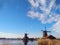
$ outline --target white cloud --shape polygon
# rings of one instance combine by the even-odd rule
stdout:
[[[60,17],[60,14],[58,15],[58,14],[56,14],[56,10],[57,10],[57,8],[59,8],[60,6],[56,6],[56,3],[55,2],[56,0],[50,0],[50,2],[47,4],[48,1],[47,0],[29,0],[30,4],[33,5],[33,6],[30,7],[33,9],[28,11],[28,15],[29,17],[36,18],[41,21],[42,24],[51,23],[54,22],[54,21],[57,22],[60,18],[59,18]],[[37,11],[34,11],[35,8],[37,8],[42,11],[43,13],[42,13],[40,11],[37,10]],[[34,4],[36,5],[34,9]],[[38,3],[38,7],[36,7]],[[52,11],[54,9],[54,11]],[[40,6],[40,5],[42,5]],[[46,6],[47,6],[47,7]],[[32,7],[33,7],[33,8]],[[39,7],[39,8],[38,7]]]
[[[28,0],[30,4],[34,7],[38,7],[39,5],[39,4],[36,0],[36,2],[33,0]]]
[[[22,38],[24,36],[20,34],[19,36],[19,34],[9,33],[4,32],[0,32],[0,37],[5,38]]]
[[[57,31],[55,32],[60,32],[60,20],[55,24],[53,25],[52,30]]]
[[[47,5],[46,4],[46,0],[38,0],[39,3],[43,6]]]
[[[53,33],[52,34],[57,38],[60,38],[60,20],[56,22],[49,30],[52,30]],[[53,31],[54,31],[55,32],[53,32]]]
[[[30,11],[29,10],[28,15],[29,17],[34,18],[38,18],[39,17],[39,13],[38,12]]]
[[[57,0],[29,0],[29,1],[32,6],[31,7],[33,9],[28,11],[28,15],[29,17],[36,18],[41,21],[42,24],[50,23],[49,24],[54,22],[56,22],[55,24],[54,23],[51,29],[59,32],[60,31],[60,13],[57,13],[59,9],[60,10],[60,5],[56,5],[56,2],[55,1],[57,1]],[[37,10],[34,10],[36,8]],[[41,10],[39,11],[39,10]],[[43,11],[41,12],[41,11]],[[32,7],[33,7],[33,8]]]
[[[55,5],[55,0],[51,0],[51,1],[50,3],[48,8],[51,12],[51,8]]]
[[[28,11],[28,15],[30,17],[39,19],[43,24],[46,24],[46,23],[51,23],[53,19],[53,17],[49,17],[49,19],[47,19],[49,15],[54,15],[54,14],[51,14],[52,12],[51,12],[52,7],[54,7],[54,4],[55,4],[55,0],[52,0],[49,2],[49,5],[47,5],[47,0],[29,0],[30,4],[34,6],[31,6],[32,9],[33,9]],[[38,9],[39,8],[39,10],[41,10],[43,13],[40,12],[39,11],[34,11],[35,8],[37,8]],[[50,20],[50,21],[47,20]],[[40,6],[40,5],[42,5]],[[46,7],[47,6],[47,7]],[[33,8],[32,7],[33,7]],[[54,17],[55,18],[55,17]],[[50,22],[51,21],[51,22]]]

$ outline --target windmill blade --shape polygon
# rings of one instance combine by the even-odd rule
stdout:
[[[45,30],[40,30],[43,31]]]
[[[52,31],[48,31],[46,32],[50,32]]]

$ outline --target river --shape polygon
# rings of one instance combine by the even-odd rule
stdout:
[[[0,45],[24,45],[23,41],[21,40],[0,40]],[[34,42],[30,41],[29,41],[27,45],[37,45],[37,41],[32,41]]]

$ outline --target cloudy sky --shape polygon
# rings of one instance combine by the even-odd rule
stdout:
[[[49,32],[50,31],[52,32],[48,34],[50,34],[54,35],[54,36],[59,38],[60,36],[60,1],[58,0],[0,0],[0,37],[23,37],[24,32],[25,33],[29,33],[29,37],[42,37],[42,31],[40,30],[45,30],[45,25],[46,27],[46,28]]]

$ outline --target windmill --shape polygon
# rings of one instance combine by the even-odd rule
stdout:
[[[30,38],[29,38],[27,33],[26,32],[23,39],[22,39],[24,43],[24,45],[28,45],[26,44],[30,41],[36,41],[38,39]]]
[[[27,35],[29,34],[25,33],[25,35],[23,39],[24,43],[24,45],[27,45],[29,38]]]
[[[47,31],[46,29],[46,25],[45,27],[45,30],[41,30],[43,33],[43,38],[47,38],[48,36],[47,32],[52,32],[51,31]]]

